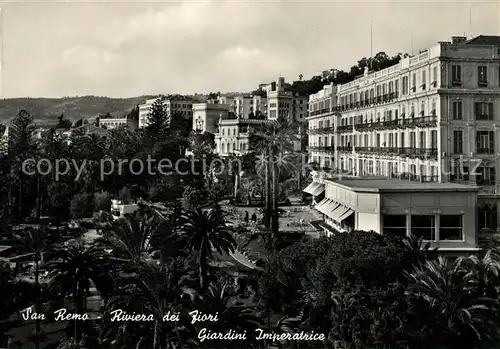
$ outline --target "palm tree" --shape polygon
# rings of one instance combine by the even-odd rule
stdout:
[[[49,288],[63,295],[72,295],[72,299],[77,314],[83,314],[86,309],[86,301],[92,282],[105,300],[111,293],[113,283],[109,263],[102,250],[95,245],[90,246],[86,246],[80,241],[69,246],[61,246],[51,251],[50,260],[47,264],[48,276],[50,280]],[[75,319],[75,340],[79,341],[79,333],[77,329],[77,322]]]
[[[483,296],[498,299],[500,291],[499,287],[500,285],[500,263],[498,254],[492,250],[488,250],[482,257],[474,255],[466,257],[460,257],[456,262],[469,274],[467,274],[470,279],[470,283],[469,286],[473,287],[477,292],[478,296]]]
[[[260,323],[256,307],[252,306],[246,306],[237,303],[237,299],[230,291],[230,285],[226,282],[216,281],[208,286],[206,292],[200,295],[199,302],[195,303],[202,313],[209,314],[217,314],[218,321],[209,324],[209,331],[223,333],[230,329],[239,332],[247,331],[252,332],[259,327]],[[233,343],[226,341],[218,341],[210,344],[220,348],[242,348],[242,342],[236,341]],[[249,344],[246,340],[244,345],[248,346]]]
[[[119,262],[126,264],[140,262],[144,257],[148,258],[153,251],[152,238],[157,232],[161,225],[161,221],[154,215],[149,213],[144,210],[139,210],[132,214],[129,214],[124,217],[112,222],[111,225],[104,228],[103,233],[104,237],[96,241],[105,248],[110,249],[113,257]]]
[[[41,228],[33,229],[32,227],[24,230],[19,233],[15,234],[16,242],[13,249],[20,254],[25,255],[31,255],[35,268],[34,272],[36,297],[35,300],[35,312],[40,313],[40,303],[41,293],[39,276],[40,278],[40,265],[44,259],[44,253],[50,248],[50,243],[47,238],[48,234],[47,229]],[[35,341],[35,348],[39,349],[40,325],[40,319],[37,317],[35,321],[36,332]]]
[[[474,276],[462,267],[461,263],[449,263],[444,257],[439,257],[437,261],[428,261],[418,267],[411,273],[405,272],[407,278],[409,282],[409,290],[406,294],[423,302],[433,316],[435,323],[433,328],[437,336],[435,344],[440,345],[447,343],[463,344],[467,347],[474,347],[480,341],[486,339],[497,339],[500,330],[497,323],[498,313],[498,300],[478,295],[475,286]]]
[[[269,178],[271,181],[271,187],[266,191],[269,198],[266,198],[266,202],[271,219],[271,229],[274,234],[278,234],[279,224],[278,220],[279,180],[280,170],[285,169],[290,170],[293,166],[293,162],[291,161],[294,141],[298,140],[297,136],[298,128],[296,123],[285,118],[281,117],[276,120],[267,124],[263,124],[263,127],[257,131],[252,139],[256,150],[264,160],[266,167],[266,183],[269,183]]]
[[[183,234],[186,240],[186,246],[198,254],[198,264],[200,285],[202,289],[206,289],[206,280],[208,269],[208,260],[213,258],[212,249],[216,250],[220,254],[234,252],[236,243],[231,234],[231,231],[227,224],[221,211],[218,207],[207,210],[202,210],[198,209],[194,211],[188,211],[184,217]]]
[[[153,321],[138,322],[115,322],[106,317],[102,336],[105,343],[110,341],[114,348],[141,348],[148,346],[154,349],[167,348],[175,348],[176,344],[189,344],[189,337],[194,334],[190,331],[186,312],[181,312],[181,308],[190,302],[193,297],[193,291],[184,286],[186,270],[173,263],[166,265],[153,261],[141,261],[133,266],[133,275],[119,278],[117,292],[106,305],[107,314],[121,309],[130,314],[134,312],[140,314],[153,315]],[[162,320],[169,314],[180,314],[179,321],[174,322]]]

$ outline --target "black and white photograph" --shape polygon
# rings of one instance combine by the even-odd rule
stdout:
[[[496,1],[384,1],[204,0],[154,1],[0,0],[0,349],[500,349],[500,181],[495,174],[500,165],[500,2]]]

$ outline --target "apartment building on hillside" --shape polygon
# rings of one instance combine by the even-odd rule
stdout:
[[[148,123],[148,119],[151,107],[157,99],[162,99],[165,105],[167,112],[170,117],[173,115],[178,114],[186,118],[191,118],[193,115],[193,109],[192,111],[193,104],[199,102],[187,96],[173,95],[175,96],[165,96],[159,97],[152,99],[146,100],[144,104],[139,105],[139,120],[138,124],[139,128],[147,127]]]
[[[276,81],[266,85],[267,105],[267,115],[268,119],[276,119],[279,117],[286,117],[292,120],[303,122],[305,121],[307,117],[309,96],[300,96],[285,88],[285,80],[283,77],[279,77]]]
[[[478,186],[476,223],[479,230],[496,230],[499,226],[499,184],[496,174],[499,167],[500,137],[500,36],[479,36],[468,41],[465,37],[453,37],[451,42],[442,42],[416,55],[402,59],[398,64],[377,72],[365,71],[364,75],[347,84],[335,86],[327,86],[323,91],[311,96],[308,121],[310,161],[321,171],[347,174],[359,177],[374,175],[399,180],[422,182],[450,183]]]
[[[226,104],[230,106],[230,111],[234,114],[241,119],[253,119],[260,114],[264,118],[266,118],[267,112],[267,98],[259,95],[243,94],[238,95],[231,95],[233,96],[223,95],[217,97],[217,103]]]
[[[120,127],[127,127],[133,130],[138,129],[138,120],[132,118],[127,115],[119,116],[114,116],[108,114],[104,115],[99,115],[95,118],[99,127],[109,129],[114,129]]]

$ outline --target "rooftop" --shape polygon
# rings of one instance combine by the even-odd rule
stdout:
[[[500,45],[500,36],[478,35],[480,36],[478,36],[467,41],[466,44],[481,45]]]
[[[424,182],[413,182],[405,180],[389,178],[371,177],[367,177],[363,178],[359,178],[335,180],[324,180],[327,182],[334,183],[355,190],[378,192],[393,192],[420,191],[424,192],[431,191],[459,191],[468,192],[473,191],[475,192],[479,189],[475,186],[452,183]]]

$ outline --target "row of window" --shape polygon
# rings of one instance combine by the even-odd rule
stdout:
[[[238,145],[236,142],[232,142],[234,143],[221,143],[220,152],[223,153],[231,153],[235,151],[244,151],[248,150],[248,144],[243,142]]]
[[[410,222],[407,222],[407,215],[383,215],[383,234],[392,234],[403,237],[407,235],[408,232],[415,236],[423,238],[425,240],[434,241],[438,240],[443,241],[460,241],[464,240],[463,221],[463,215],[441,215],[437,216],[433,215],[410,215]]]
[[[401,114],[399,114],[399,108],[392,110],[385,110],[381,113],[377,111],[377,116],[378,117],[374,118],[374,112],[371,112],[368,116],[368,112],[364,117],[363,115],[347,117],[341,119],[341,126],[353,125],[354,121],[357,124],[361,123],[374,122],[389,121],[407,117],[411,118],[416,116],[416,109],[415,104],[412,103],[410,106],[410,112],[408,116],[406,116],[406,107],[404,106],[401,107]],[[426,113],[426,106],[425,102],[420,102],[420,110],[417,116],[422,117],[428,115],[436,116],[436,101],[432,99],[430,110]]]
[[[417,148],[417,132],[410,131],[408,143],[405,138],[405,132],[401,132],[398,137],[398,132],[384,133],[382,134],[383,138],[381,137],[381,133],[376,133],[374,138],[370,138],[368,134],[360,135],[346,135],[340,137],[340,146],[352,146],[395,147],[399,147],[403,148],[406,147]],[[437,148],[437,130],[430,130],[430,141],[427,142],[428,138],[427,131],[422,131],[418,132],[419,137],[418,148],[424,149],[429,148],[433,149]],[[321,138],[320,136],[319,141],[321,146]],[[325,136],[325,146],[327,139]]]
[[[474,114],[475,120],[494,120],[494,103],[490,102],[474,102]],[[463,104],[461,100],[455,100],[452,104],[452,116],[453,120],[463,120]]]
[[[482,154],[493,154],[495,151],[495,144],[494,131],[476,131],[476,152]],[[464,154],[464,145],[463,147],[464,139],[464,134],[463,130],[453,130],[453,148],[452,150],[454,154]]]
[[[488,87],[488,67],[484,65],[477,66],[477,83],[479,87]],[[463,80],[463,76],[462,67],[459,65],[452,65],[451,69],[452,73],[452,86],[458,86],[456,87],[462,86]],[[500,66],[498,69],[499,79],[500,84]]]
[[[407,165],[404,163],[380,161],[381,160],[363,159],[358,159],[358,174],[362,176],[366,175],[384,176],[388,177],[399,174],[406,174],[416,176],[420,176],[432,178],[437,182],[438,176],[438,166],[426,166],[425,164],[421,164],[418,168],[415,164],[411,164]],[[346,159],[341,157],[339,166],[342,171],[349,171],[356,172],[355,160],[350,158]]]
[[[476,184],[481,185],[495,185],[496,181],[496,171],[495,167],[483,166],[479,163],[479,167],[475,168],[474,173],[472,174],[469,166],[460,161],[453,161],[451,165],[450,181],[455,182],[459,181],[468,182],[474,177]]]
[[[408,95],[410,91],[409,79],[408,75],[403,77],[396,79],[387,83],[380,84],[374,88],[357,93],[352,93],[346,96],[340,96],[340,106],[345,107],[363,101],[368,101],[381,96],[397,94]],[[419,86],[422,91],[432,87],[437,87],[437,67],[432,67],[432,79],[430,82],[431,87],[427,85],[427,70],[422,70],[420,73],[420,84]],[[417,73],[412,73],[412,79],[411,92],[417,92]],[[401,80],[401,91],[400,88],[400,78]]]

